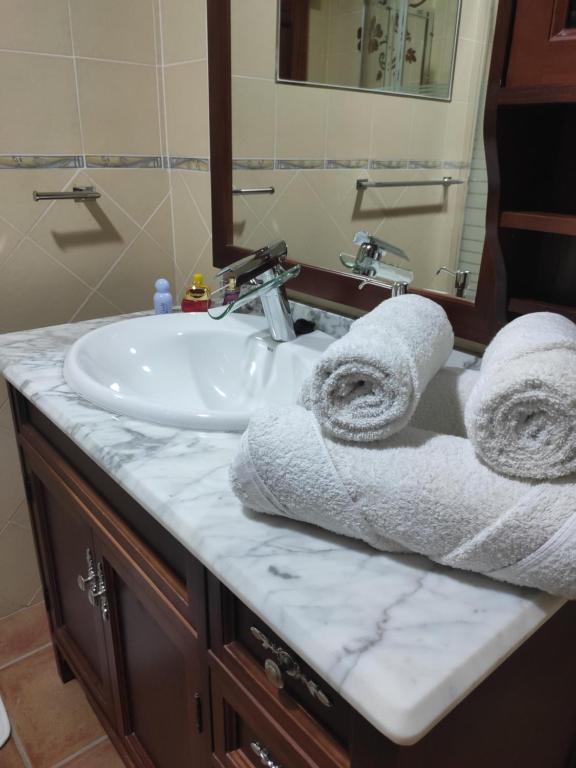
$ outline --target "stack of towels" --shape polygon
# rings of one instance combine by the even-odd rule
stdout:
[[[329,346],[303,387],[299,406],[262,411],[250,423],[231,471],[233,489],[245,506],[259,512],[285,516],[359,539],[385,552],[418,552],[441,564],[485,574],[493,578],[576,599],[576,325],[560,315],[540,313],[520,317],[501,330],[487,348],[479,371],[444,368],[455,339],[448,318],[439,304],[413,294],[390,299],[353,324],[348,335]]]

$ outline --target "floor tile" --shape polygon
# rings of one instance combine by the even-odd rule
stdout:
[[[0,749],[0,768],[24,768],[24,764],[18,752],[13,737]]]
[[[110,741],[107,741],[100,744],[68,763],[66,763],[66,768],[124,768],[124,765]]]
[[[51,648],[47,648],[3,669],[0,673],[0,688],[8,714],[34,768],[49,768],[104,735],[103,731],[76,680],[63,685],[58,677]]]
[[[12,661],[43,646],[50,642],[50,636],[44,603],[42,603],[25,609],[0,620],[0,668]]]

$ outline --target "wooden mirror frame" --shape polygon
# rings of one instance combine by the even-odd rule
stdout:
[[[506,273],[498,238],[498,218],[500,191],[496,138],[497,92],[506,67],[509,44],[509,33],[514,10],[514,0],[500,0],[490,71],[484,123],[489,189],[487,207],[487,228],[475,302],[432,291],[416,289],[409,291],[431,299],[442,305],[449,317],[457,337],[486,344],[506,321]],[[231,0],[207,0],[211,179],[213,246],[213,264],[219,268],[229,265],[250,252],[233,244],[233,196],[232,141]],[[361,291],[357,290],[362,277],[301,263],[301,274],[290,282],[290,289],[305,295],[360,310],[369,311],[391,295],[389,289],[369,284]]]

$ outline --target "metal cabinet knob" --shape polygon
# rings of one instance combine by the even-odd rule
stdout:
[[[263,747],[257,742],[252,742],[250,745],[253,752],[259,759],[262,764],[266,768],[283,768],[280,764],[275,762],[270,756],[268,750]]]
[[[271,659],[266,659],[264,665],[265,674],[269,682],[273,684],[278,689],[282,689],[284,686],[284,680],[282,672],[278,664]]]
[[[77,583],[78,587],[82,592],[86,592],[87,588],[87,585],[92,585],[96,578],[96,571],[94,567],[94,563],[91,550],[88,547],[85,552],[87,567],[87,576],[85,577],[80,574],[77,577]]]

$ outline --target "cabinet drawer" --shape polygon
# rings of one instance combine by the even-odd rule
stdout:
[[[277,715],[266,696],[259,695],[257,688],[251,686],[249,690],[224,667],[223,663],[211,654],[211,673],[214,749],[214,764],[220,768],[313,768],[350,768],[347,758],[322,729],[310,723],[308,734],[295,731],[287,713],[281,720],[275,719]]]
[[[349,749],[353,712],[349,704],[321,678],[281,639],[245,605],[214,579],[210,579],[211,648],[224,667],[246,687],[256,684],[269,704],[277,709],[279,718],[288,713],[295,726],[311,727],[322,733],[345,751]]]

